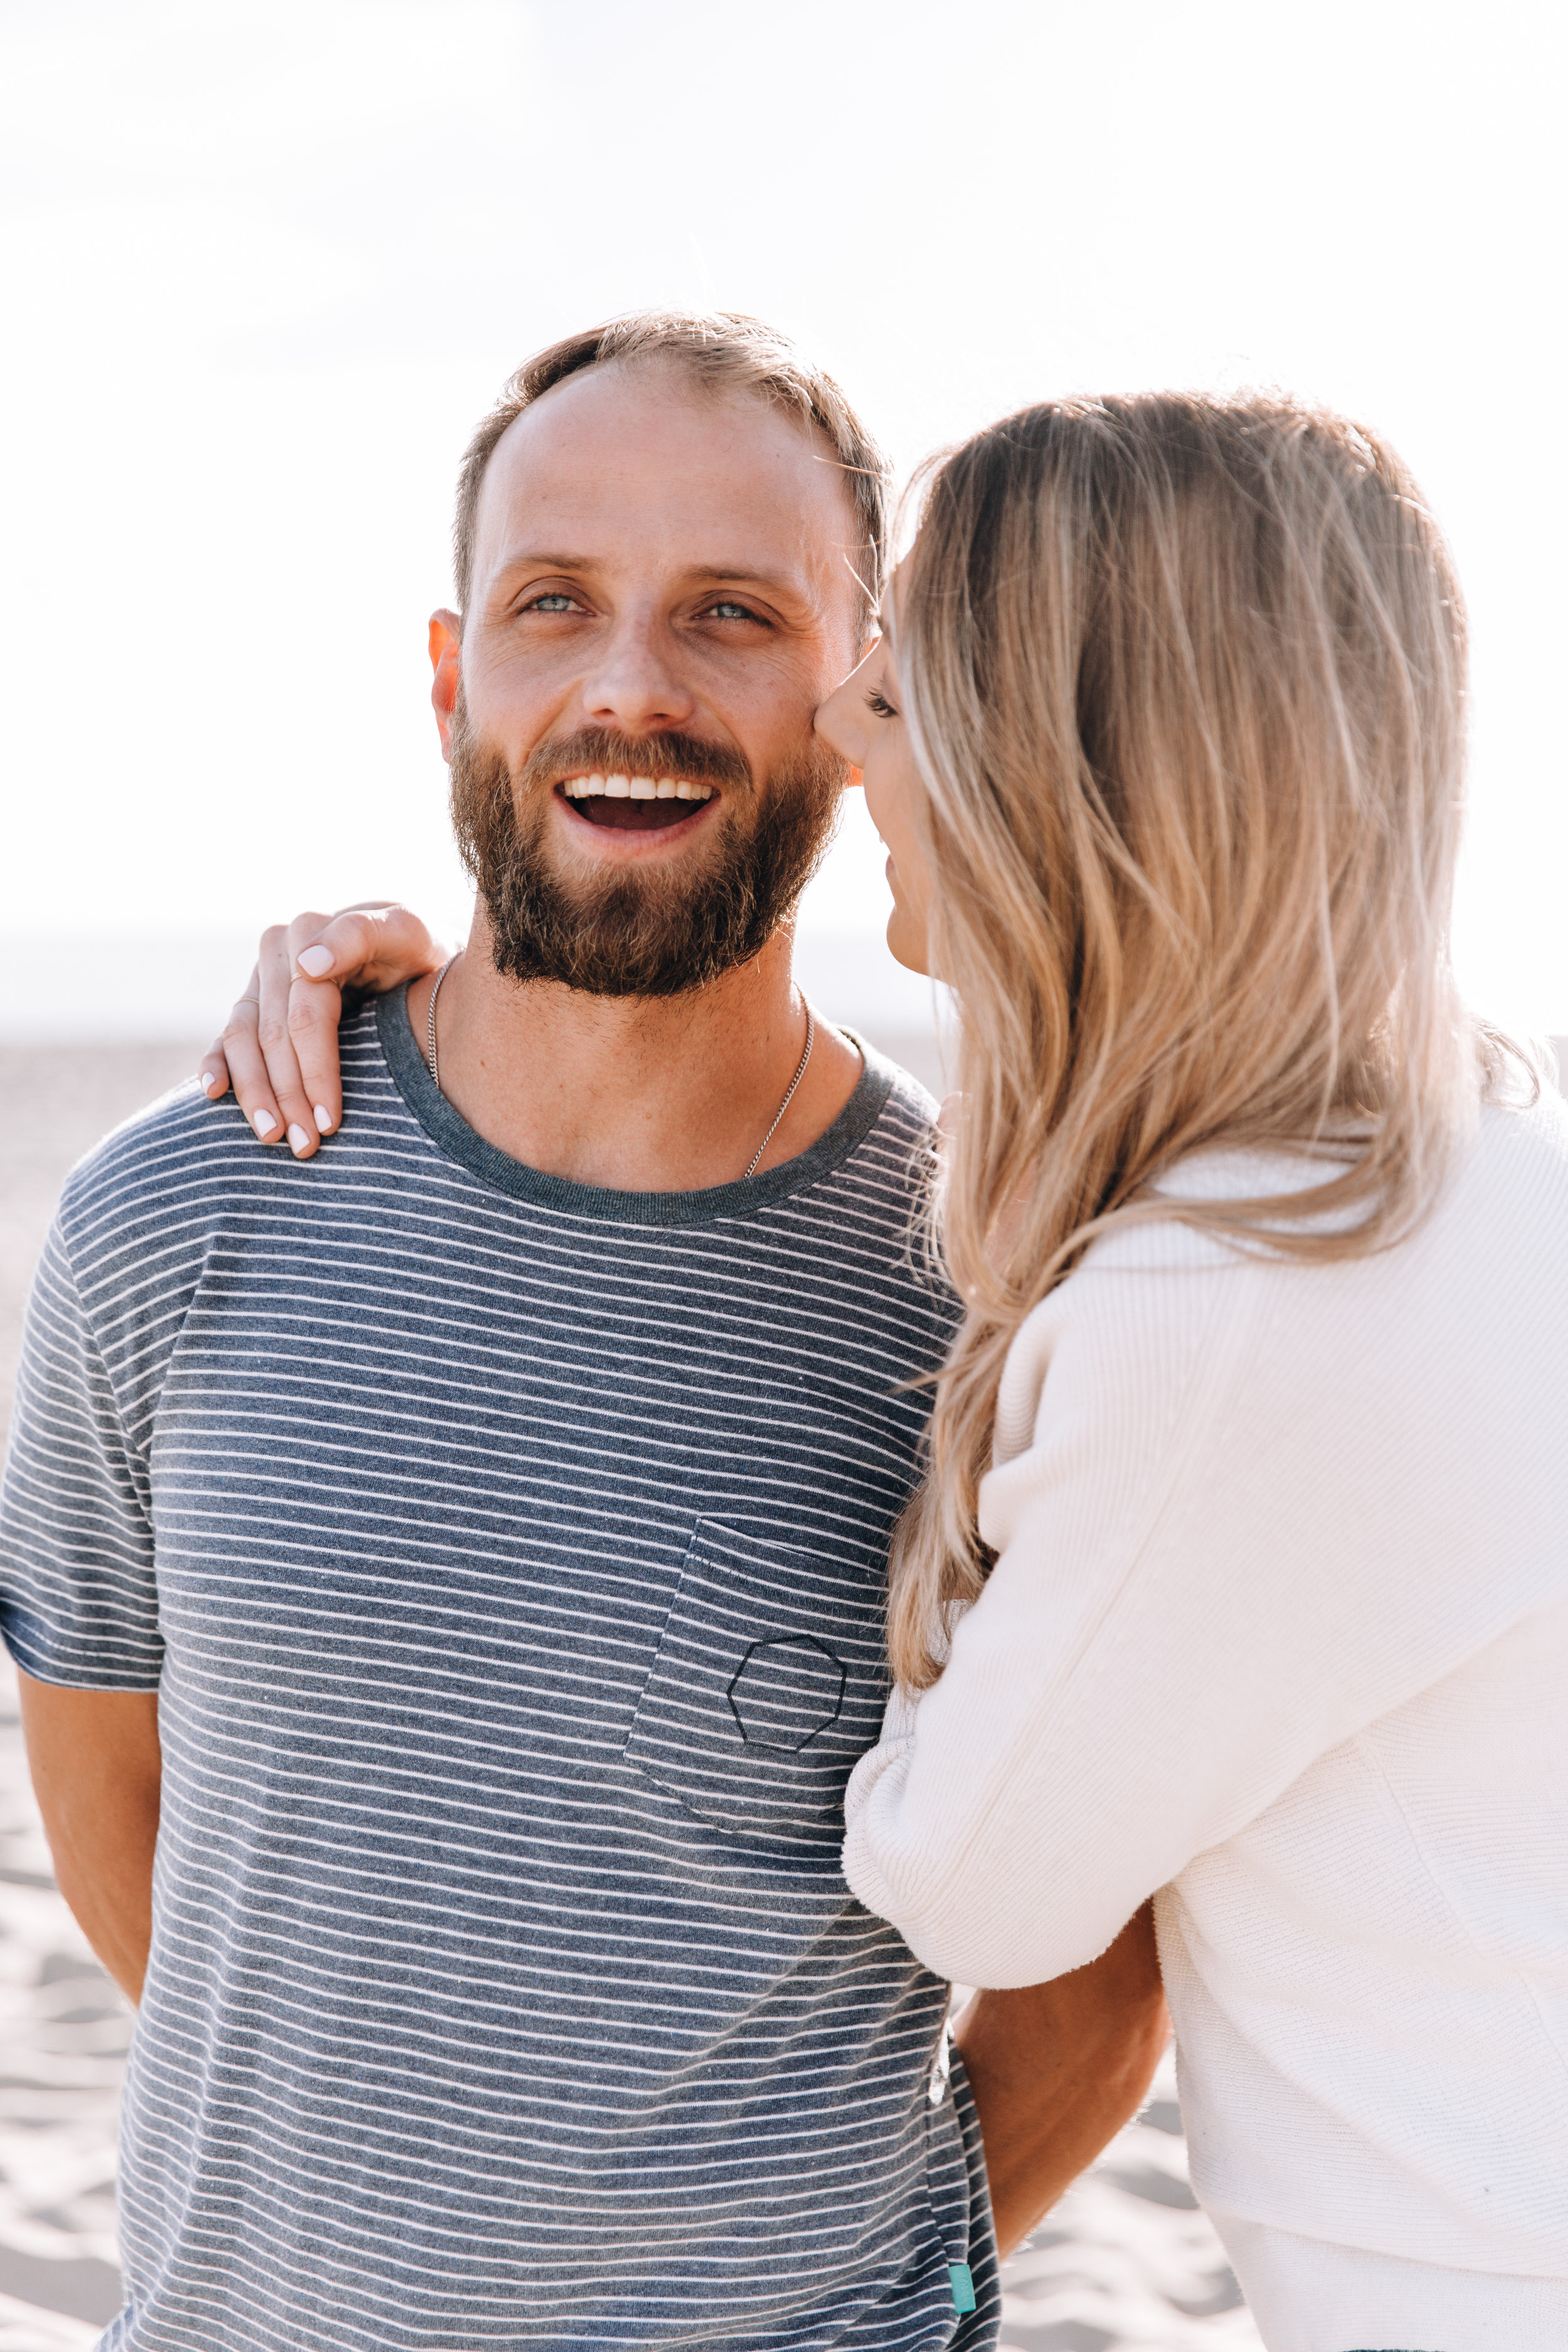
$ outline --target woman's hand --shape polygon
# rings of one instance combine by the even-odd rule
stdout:
[[[270,1144],[286,1140],[297,1158],[310,1158],[342,1119],[338,1034],[343,988],[353,986],[383,992],[444,963],[447,953],[412,910],[393,902],[363,902],[330,917],[310,911],[263,933],[257,965],[218,1041],[202,1059],[199,1080],[210,1098],[218,1099],[230,1084],[258,1138]]]

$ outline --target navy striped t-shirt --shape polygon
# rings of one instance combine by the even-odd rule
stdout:
[[[692,1194],[615,1194],[539,1175],[484,1143],[432,1087],[398,994],[344,1024],[344,1125],[313,1162],[259,1150],[235,1108],[185,1089],[109,1138],[72,1176],[35,1287],[4,1507],[3,1629],[24,1670],[58,1685],[159,1692],[164,1775],[151,1966],[124,2102],[121,2215],[128,2304],[102,2341],[115,2352],[479,2352],[488,2347],[705,2346],[714,2352],[971,2352],[996,2338],[996,2269],[972,2108],[941,2065],[946,1989],[847,1894],[839,1869],[842,1790],[882,1714],[885,1543],[912,1479],[925,1400],[906,1384],[942,1356],[954,1310],[910,1253],[909,1217],[930,1102],[873,1055],[838,1121],[802,1157],[749,1181]]]

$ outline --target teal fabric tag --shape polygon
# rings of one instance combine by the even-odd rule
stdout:
[[[976,2296],[970,2266],[965,2263],[954,2263],[948,2265],[954,2308],[958,2314],[969,2313],[976,2309]]]

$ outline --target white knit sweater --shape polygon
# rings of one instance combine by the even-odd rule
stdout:
[[[1384,1255],[1325,1266],[1256,1258],[1171,1223],[1108,1236],[1023,1326],[1007,1361],[981,1527],[1000,1557],[983,1596],[959,1626],[946,1675],[912,1711],[899,1702],[849,1787],[845,1865],[851,1887],[939,1972],[994,1988],[1044,1980],[1092,1959],[1153,1891],[1195,2188],[1226,2242],[1270,2352],[1563,2352],[1568,2346],[1568,1116],[1554,1097],[1529,1111],[1489,1108],[1428,1223]],[[1278,1189],[1290,1165],[1208,1154],[1186,1161],[1164,1189],[1207,1196]]]

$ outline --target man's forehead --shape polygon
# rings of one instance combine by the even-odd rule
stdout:
[[[844,569],[844,556],[856,551],[862,532],[850,486],[827,437],[810,422],[743,388],[711,391],[676,368],[650,363],[586,370],[547,393],[509,425],[489,461],[477,518],[479,567],[486,574],[519,557],[553,551],[576,558],[572,569],[628,552],[647,539],[648,553],[714,577],[733,578],[757,565]]]

